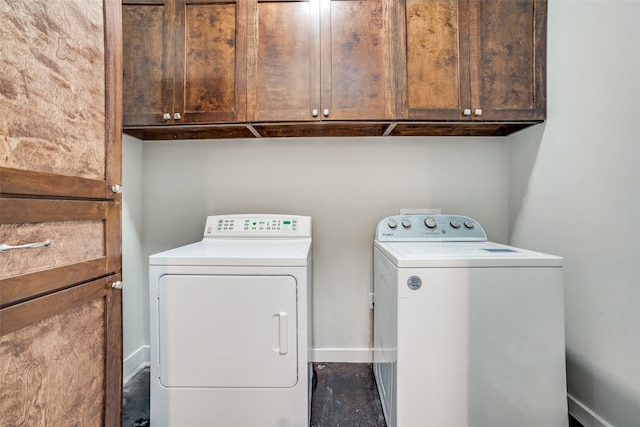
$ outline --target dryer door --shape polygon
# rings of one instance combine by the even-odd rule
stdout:
[[[167,387],[222,387],[226,388],[245,387],[293,387],[297,382],[296,279],[290,276],[167,275],[160,277],[158,301],[160,383]]]

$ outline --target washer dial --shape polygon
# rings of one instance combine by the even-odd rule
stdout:
[[[432,217],[429,217],[424,220],[424,224],[430,229],[436,228],[437,224],[437,223],[436,219]]]

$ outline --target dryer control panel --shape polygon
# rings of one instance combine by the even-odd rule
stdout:
[[[204,233],[204,238],[257,238],[261,237],[270,238],[286,237],[287,238],[306,238],[311,237],[311,217],[307,216],[293,215],[267,214],[234,214],[230,215],[219,215],[207,217]]]
[[[462,215],[430,214],[408,214],[388,217],[380,221],[377,227],[375,239],[379,241],[486,241],[487,237],[481,225],[474,219]]]

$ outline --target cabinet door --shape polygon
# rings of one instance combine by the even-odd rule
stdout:
[[[320,55],[318,42],[319,32],[319,0],[298,1],[262,0],[253,0],[249,2],[248,77],[248,93],[247,100],[248,120],[256,121],[312,120],[318,116],[319,104],[319,65]]]
[[[163,0],[124,0],[122,8],[122,24],[124,33],[123,44],[123,125],[150,125],[171,122],[173,115],[173,41],[171,26],[171,6]],[[165,118],[164,114],[169,114],[169,118]]]
[[[172,114],[173,123],[208,123],[245,121],[246,110],[246,0],[218,0],[198,1],[182,0],[176,2],[175,17],[175,80],[173,88],[174,108]]]
[[[464,115],[464,110],[470,108],[470,93],[468,51],[468,1],[450,0],[435,0],[431,1],[413,0],[406,0],[405,20],[406,32],[406,72],[402,74],[400,80],[401,90],[405,96],[400,117],[412,119],[439,120],[460,120],[471,117]]]
[[[471,2],[470,68],[472,101],[471,108],[475,120],[544,120],[546,112],[545,88],[546,26],[546,1],[532,0],[485,0]]]
[[[391,36],[394,19],[393,1],[385,0],[321,0],[321,113],[323,119],[340,120],[371,120],[388,119],[392,117],[393,107],[392,91],[393,87],[393,52]]]
[[[117,280],[120,276],[108,276],[0,310],[0,398],[0,426],[59,426],[68,425],[121,427],[121,399],[122,377],[117,373],[121,371],[121,305],[120,292],[115,292],[109,287],[112,281]]]
[[[0,58],[0,123],[0,282],[0,425],[64,425],[72,421],[81,425],[117,426],[121,424],[122,368],[121,291],[111,286],[121,276],[121,197],[114,189],[121,177],[121,90],[122,76],[121,47],[121,3],[109,0],[67,0],[63,2],[0,2],[0,21],[4,23],[0,38],[3,54]]]

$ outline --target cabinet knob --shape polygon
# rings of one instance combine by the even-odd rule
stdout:
[[[174,119],[176,120],[180,120],[181,118],[181,114],[179,113],[174,113]]]
[[[323,115],[326,117],[330,116],[329,115],[329,109],[324,109],[323,111]]]
[[[471,109],[464,109],[463,114],[465,116],[470,116],[471,114]]]
[[[170,120],[171,117],[169,113],[164,113],[163,116],[163,120],[168,121],[166,120]]]
[[[475,111],[475,115],[477,116],[481,116],[482,114],[482,109],[476,109]]]
[[[317,109],[313,109],[312,111],[312,115],[313,117],[317,117],[318,115],[318,111]]]

